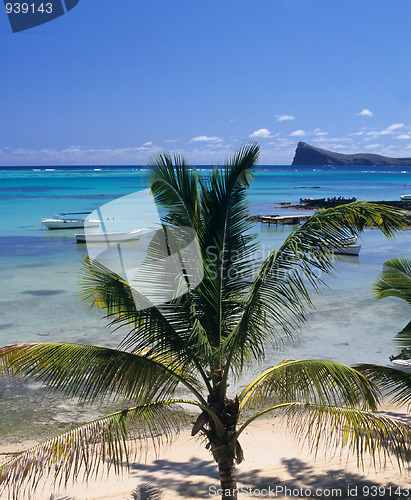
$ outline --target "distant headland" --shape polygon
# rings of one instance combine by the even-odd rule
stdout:
[[[314,147],[304,142],[299,142],[297,146],[292,166],[303,166],[303,165],[318,166],[330,165],[343,166],[411,166],[411,158],[394,158],[373,154],[362,153],[354,154],[342,154]]]

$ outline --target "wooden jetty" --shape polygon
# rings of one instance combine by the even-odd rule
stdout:
[[[266,223],[270,225],[272,224],[279,225],[296,225],[306,221],[312,215],[305,215],[299,214],[295,215],[289,214],[291,215],[270,215],[264,216],[258,215],[250,217],[250,219],[256,222]]]

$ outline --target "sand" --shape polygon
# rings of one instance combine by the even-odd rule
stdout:
[[[355,457],[332,453],[323,447],[315,457],[308,449],[295,440],[283,421],[277,417],[254,422],[243,434],[241,441],[246,460],[237,467],[239,498],[363,498],[411,499],[411,478],[410,469],[399,470],[395,462],[374,468],[370,460],[366,460],[364,469],[358,468]],[[151,451],[146,458],[131,465],[130,471],[118,477],[113,473],[103,475],[86,483],[80,481],[65,488],[54,488],[50,480],[28,497],[32,500],[48,500],[53,493],[56,498],[74,498],[80,500],[120,500],[152,498],[171,500],[217,498],[219,485],[216,465],[211,455],[199,440],[184,432],[168,447],[163,449],[158,457]],[[0,451],[1,462],[4,462],[9,454],[22,450],[35,442],[1,446]],[[395,415],[408,420],[408,412],[395,409]],[[146,495],[150,488],[152,493],[161,493],[160,497]],[[385,414],[394,415],[394,409],[386,408]]]

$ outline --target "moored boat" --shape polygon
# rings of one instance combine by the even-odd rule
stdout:
[[[411,348],[407,347],[409,348],[403,348],[400,353],[396,356],[390,356],[389,359],[393,364],[400,368],[406,368],[411,367]]]
[[[325,243],[329,246],[334,254],[345,255],[351,255],[358,256],[360,252],[361,245],[357,244],[357,236],[353,236],[349,237],[343,238],[339,240],[339,245],[333,244],[332,245],[331,241]]]
[[[317,199],[309,197],[305,197],[307,198],[300,198],[300,203],[306,204],[321,203],[325,202],[325,198],[317,198]]]
[[[333,247],[332,251],[336,254],[345,255],[349,255],[358,256],[360,252],[361,246],[362,245],[355,244],[351,244],[349,245],[344,245],[340,247]]]
[[[46,218],[41,220],[42,224],[49,229],[66,229],[83,228],[96,227],[100,225],[100,220],[94,219],[86,219],[86,216],[92,212],[64,212],[56,215],[52,218]]]
[[[75,234],[76,242],[79,243],[109,243],[122,242],[130,240],[138,240],[143,233],[144,229],[137,229],[132,231],[124,232],[107,232],[99,233],[79,234]]]
[[[401,359],[396,359],[392,361],[393,364],[398,367],[410,368],[411,366],[411,359],[407,360]]]
[[[411,200],[411,194],[404,194],[406,195],[401,195],[401,200],[405,201],[407,200]]]

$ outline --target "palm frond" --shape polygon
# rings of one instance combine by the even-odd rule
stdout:
[[[330,217],[334,220],[334,224],[337,230],[345,229],[352,233],[357,234],[367,227],[377,228],[382,232],[384,236],[389,238],[394,237],[395,231],[407,228],[407,218],[401,211],[387,205],[373,203],[371,202],[355,202],[323,210],[317,213],[318,217],[318,223],[320,226],[325,219],[328,226]]]
[[[378,460],[395,459],[400,468],[408,463],[410,457],[411,427],[401,421],[373,412],[366,411],[355,408],[339,406],[310,404],[302,402],[294,402],[292,403],[284,403],[263,409],[248,419],[238,430],[234,439],[237,440],[243,431],[256,419],[270,412],[275,412],[280,416],[286,417],[288,425],[294,434],[299,440],[307,442],[312,453],[317,454],[321,444],[325,445],[328,451],[341,451],[345,449],[355,454],[357,458],[357,466],[363,466],[367,454],[376,466]]]
[[[411,259],[405,256],[399,256],[389,260],[384,263],[381,277],[374,283],[373,290],[376,300],[388,297],[396,297],[405,301],[411,306]],[[395,335],[394,341],[402,347],[407,347],[411,346],[411,321],[400,332]]]
[[[411,371],[405,371],[390,367],[371,364],[358,364],[353,367],[361,373],[362,373],[385,393],[387,397],[391,398],[392,402],[411,405]]]
[[[253,144],[243,146],[227,164],[224,168],[214,168],[209,182],[201,181],[201,231],[198,235],[203,256],[204,278],[196,290],[197,306],[206,330],[210,336],[210,343],[215,347],[219,347],[220,339],[227,329],[227,322],[238,310],[237,296],[248,287],[252,271],[252,255],[256,248],[254,244],[255,236],[248,233],[252,225],[247,219],[247,209],[245,201],[245,195],[248,184],[248,178],[258,159],[259,147]]]
[[[411,260],[403,255],[389,260],[384,263],[381,277],[375,282],[373,289],[376,299],[379,300],[386,297],[396,297],[406,301],[407,303],[411,305]]]
[[[182,157],[178,155],[171,156],[167,153],[154,156],[149,162],[147,166],[149,170],[148,179],[151,190],[157,203],[169,210],[168,217],[169,222],[184,226],[189,226],[196,230],[198,229],[199,204],[198,181],[198,175],[195,169],[190,168]]]
[[[204,401],[199,394],[196,380],[188,373],[173,365],[172,359],[162,354],[149,352],[131,353],[108,348],[89,345],[62,343],[38,343],[36,344],[16,344],[0,348],[0,367],[6,373],[17,377],[22,376],[43,382],[48,387],[62,391],[70,396],[77,396],[82,400],[92,401],[109,396],[131,398],[136,402],[150,403],[154,398],[163,398],[170,397],[180,382],[202,401]]]
[[[411,427],[400,421],[380,414],[347,407],[320,405],[295,404],[287,407],[286,411],[291,427],[299,439],[307,441],[312,451],[317,454],[320,444],[325,445],[329,449],[341,450],[345,448],[357,456],[357,466],[364,466],[364,460],[367,453],[375,465],[383,464],[383,460],[394,459],[400,467],[407,464],[410,457]]]
[[[378,400],[378,395],[374,386],[361,374],[352,368],[337,362],[324,360],[299,360],[297,361],[284,361],[277,365],[268,369],[250,383],[242,392],[240,396],[240,407],[256,404],[260,405],[272,401],[279,403],[298,401],[308,403],[350,406],[355,407],[360,405],[375,410]]]
[[[163,304],[154,305],[147,297],[136,289],[126,280],[112,272],[99,262],[84,256],[80,296],[83,303],[87,306],[106,310],[111,326],[117,327],[127,326],[129,332],[121,343],[120,348],[136,350],[147,347],[163,353],[174,354],[178,359],[182,363],[195,361],[199,352],[198,345],[192,337],[191,304],[186,297]],[[157,281],[156,286],[167,286],[167,279],[152,273],[151,280]],[[150,279],[148,274],[146,280]]]
[[[116,327],[124,326],[129,330],[119,347],[128,350],[140,350],[148,347],[154,352],[172,356],[176,365],[180,365],[185,371],[190,371],[194,366],[207,386],[208,379],[204,372],[204,366],[212,357],[212,350],[207,333],[204,329],[191,294],[186,294],[167,303],[154,305],[147,297],[136,289],[126,280],[109,270],[102,264],[85,256],[83,265],[81,289],[80,296],[84,304],[89,307],[95,307],[106,310],[111,326]],[[146,286],[156,280],[155,286],[162,286],[167,287],[167,277],[159,276],[154,272],[147,276]]]
[[[333,257],[331,247],[341,246],[341,240],[349,236],[356,235],[366,226],[378,227],[386,237],[391,237],[395,231],[404,228],[405,220],[403,214],[389,207],[365,202],[355,202],[318,212],[311,217],[298,229],[291,233],[280,248],[271,252],[262,264],[244,300],[242,317],[222,347],[226,352],[225,357],[235,360],[235,364],[241,369],[245,349],[254,357],[261,360],[264,356],[264,345],[268,340],[281,343],[284,336],[294,337],[296,333],[307,320],[309,312],[313,305],[310,295],[310,289],[318,292],[324,284],[321,276],[331,274],[333,270]]]
[[[394,336],[394,342],[400,346],[402,348],[406,348],[411,347],[411,320],[403,329]]]
[[[9,491],[15,498],[26,490],[30,492],[44,475],[53,475],[55,482],[67,484],[69,480],[82,476],[86,479],[92,475],[96,475],[102,466],[113,467],[118,472],[123,465],[128,465],[132,442],[135,446],[135,453],[145,450],[150,440],[157,449],[178,434],[185,422],[183,411],[179,405],[183,400],[168,400],[131,408],[114,413],[59,435],[16,456],[0,468],[0,491]]]

